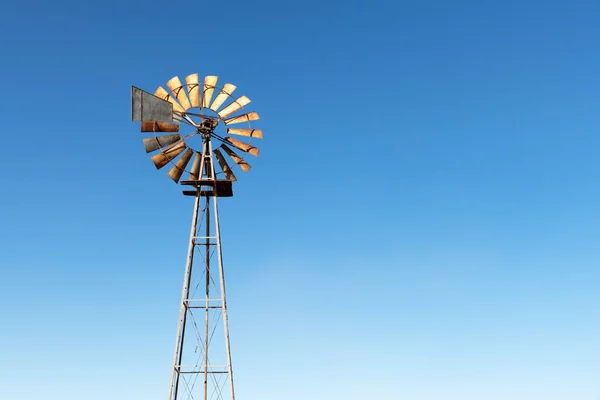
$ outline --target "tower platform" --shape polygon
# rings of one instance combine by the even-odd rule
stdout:
[[[196,196],[199,189],[201,196],[216,197],[233,197],[232,185],[232,181],[228,180],[208,180],[189,180],[181,181],[181,185],[191,186],[195,188],[195,190],[184,190],[183,194],[187,196]]]

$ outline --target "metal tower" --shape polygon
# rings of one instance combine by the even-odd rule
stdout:
[[[221,88],[216,86],[217,76],[206,76],[203,85],[198,80],[198,73],[186,76],[186,84],[182,85],[177,76],[166,82],[170,92],[160,87],[152,94],[132,86],[132,120],[142,122],[140,131],[154,135],[144,139],[146,153],[157,153],[151,157],[157,169],[173,164],[167,176],[186,187],[182,194],[195,198],[182,292],[168,400],[198,399],[211,400],[235,400],[229,333],[217,198],[233,196],[232,183],[236,178],[222,151],[246,173],[251,166],[228,146],[257,157],[259,150],[248,141],[262,138],[262,131],[250,128],[250,122],[260,119],[256,112],[245,112],[244,107],[251,102],[245,95],[235,99],[231,94],[237,87],[227,83]],[[184,136],[180,134],[180,126],[187,126],[191,131]],[[233,128],[229,126],[242,123],[247,124],[248,128]],[[202,147],[200,151],[193,150],[194,140]],[[179,182],[185,171],[189,173],[189,179]],[[221,170],[214,169],[213,154]],[[234,138],[229,135],[243,136],[246,142]],[[213,142],[220,142],[219,149],[213,149]],[[217,130],[226,129],[226,136]],[[186,169],[191,160],[191,169]],[[213,92],[218,93],[213,100]]]
[[[185,190],[183,194],[195,197],[187,258],[182,291],[180,310],[169,395],[170,400],[196,398],[197,386],[201,384],[204,399],[235,399],[228,324],[226,296],[217,199],[232,196],[232,188],[231,181],[217,180],[212,160],[212,144],[208,134],[203,141],[203,150],[200,167],[201,175],[199,180],[182,181],[182,185],[188,185],[194,190]],[[224,337],[224,342],[214,341],[215,335],[220,330]],[[222,342],[225,348],[217,349]]]

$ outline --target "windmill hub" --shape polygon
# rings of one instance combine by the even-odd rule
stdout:
[[[198,132],[204,135],[210,135],[218,125],[218,120],[216,120],[212,118],[205,118],[197,128]]]

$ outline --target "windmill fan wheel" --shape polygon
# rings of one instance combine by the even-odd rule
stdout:
[[[259,119],[258,112],[247,112],[245,108],[251,101],[247,96],[233,97],[236,86],[226,83],[221,87],[217,86],[218,76],[206,76],[203,83],[199,83],[198,74],[191,74],[186,77],[184,85],[176,75],[166,83],[167,90],[160,85],[153,95],[171,103],[173,110],[173,122],[142,120],[141,125],[141,132],[154,135],[143,139],[146,152],[152,154],[151,159],[158,170],[171,163],[168,175],[177,184],[184,173],[189,173],[189,180],[199,180],[202,174],[200,170],[203,154],[208,153],[208,143],[219,142],[220,146],[212,151],[209,159],[212,164],[213,154],[220,168],[214,171],[220,178],[232,181],[238,180],[227,160],[231,160],[244,172],[248,172],[251,168],[249,163],[244,159],[245,153],[255,156],[259,155],[259,149],[251,144],[252,139],[262,139],[262,131],[251,127],[251,122]],[[199,148],[194,148],[194,143],[202,143]],[[197,136],[203,140],[198,141]]]

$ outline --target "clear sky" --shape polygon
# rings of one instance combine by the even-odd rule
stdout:
[[[234,197],[220,203],[237,400],[376,399],[411,400],[600,400],[600,196],[599,183],[600,1],[303,1],[155,2],[149,1],[47,2],[25,1],[3,3],[0,19],[3,166],[0,170],[0,398],[15,400],[166,399],[192,205],[162,171],[157,172],[142,148],[138,124],[130,122],[130,85],[151,91],[175,75],[214,75],[237,85],[263,119],[256,125],[265,131],[260,154],[247,176],[239,172]]]

